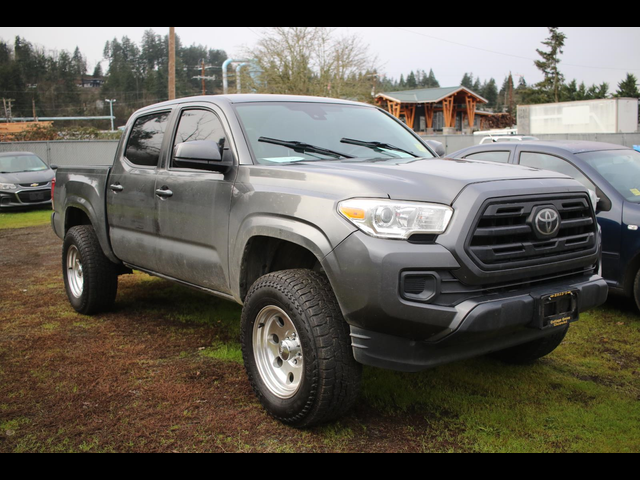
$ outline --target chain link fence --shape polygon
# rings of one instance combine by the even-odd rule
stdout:
[[[0,152],[27,151],[37,155],[50,165],[67,166],[87,166],[112,165],[118,145],[118,140],[97,140],[93,141],[61,141],[0,143]],[[601,142],[622,145],[632,148],[640,143],[640,133],[632,134],[583,134],[543,135],[537,136],[542,140],[577,140]],[[478,145],[484,137],[468,135],[433,135],[422,137],[426,140],[434,140],[443,143],[447,153],[453,153],[459,150],[473,146]]]
[[[94,141],[66,141],[30,142],[0,143],[0,152],[30,152],[36,154],[49,165],[66,166],[87,166],[112,165],[118,145],[118,140],[96,140]]]

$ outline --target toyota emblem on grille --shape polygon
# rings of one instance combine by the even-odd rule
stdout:
[[[559,214],[555,209],[547,208],[540,211],[535,218],[534,227],[541,236],[548,237],[553,237],[558,233],[561,223]]]

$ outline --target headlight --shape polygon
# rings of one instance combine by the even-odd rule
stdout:
[[[386,200],[364,199],[354,199],[341,202],[338,208],[340,213],[362,231],[373,237],[391,239],[409,239],[412,235],[421,234],[439,235],[445,232],[455,211],[450,207],[442,205],[413,202],[399,202]]]
[[[0,190],[15,190],[18,188],[17,185],[13,184],[10,184],[0,183]]]

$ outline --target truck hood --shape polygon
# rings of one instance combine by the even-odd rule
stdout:
[[[410,201],[426,201],[451,205],[463,189],[471,184],[512,180],[534,180],[565,179],[570,178],[561,174],[519,166],[464,160],[442,159],[389,160],[373,159],[355,159],[351,160],[295,164],[283,167],[282,175],[286,177],[291,174],[290,180],[299,180],[303,171],[306,188],[318,191],[318,187],[340,191],[343,197],[372,196],[388,196],[392,199]]]

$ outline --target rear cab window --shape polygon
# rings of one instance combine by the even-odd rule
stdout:
[[[128,140],[125,152],[125,158],[132,164],[139,167],[152,168],[157,167],[164,137],[168,124],[171,111],[156,113],[138,118],[135,122]]]

